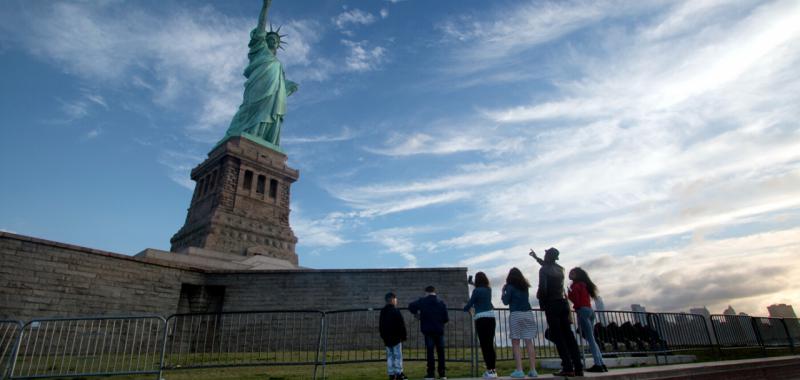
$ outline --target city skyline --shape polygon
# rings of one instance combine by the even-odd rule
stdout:
[[[560,2],[410,1],[338,2],[274,0],[269,18],[289,36],[279,54],[288,79],[301,84],[289,100],[281,144],[301,178],[292,186],[290,223],[298,238],[300,265],[316,268],[354,268],[468,266],[470,273],[485,271],[498,290],[510,267],[518,266],[535,285],[538,266],[526,253],[557,246],[564,267],[583,266],[598,285],[607,308],[621,310],[635,302],[655,311],[685,310],[702,305],[718,311],[729,305],[755,316],[773,304],[800,304],[793,280],[800,277],[800,135],[797,121],[800,98],[800,4],[794,1]],[[146,248],[169,249],[169,238],[182,226],[194,185],[188,175],[222,136],[242,99],[248,33],[256,24],[260,1],[116,1],[100,2],[8,0],[0,4],[0,108],[3,115],[0,158],[0,230],[132,255]]]

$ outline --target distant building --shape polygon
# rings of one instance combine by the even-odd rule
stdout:
[[[723,311],[723,314],[726,315],[736,315],[736,313],[732,306],[730,304],[727,309]]]
[[[646,309],[644,306],[637,304],[632,304],[631,306],[631,310],[636,313],[642,313],[640,314],[636,314],[636,318],[635,316],[637,322],[643,325],[647,325],[647,322]]]
[[[603,326],[607,326],[608,324],[608,318],[606,314],[602,312],[606,310],[602,297],[598,295],[594,300],[595,304],[595,311],[598,311],[597,316],[599,321]]]
[[[713,326],[711,320],[710,312],[705,306],[700,308],[691,308],[689,313],[693,314],[702,315],[704,318],[706,326],[710,334],[711,339],[713,344],[716,344],[716,337],[713,333]]]
[[[710,319],[710,312],[705,306],[701,308],[691,308],[688,313],[694,314],[698,314],[703,316],[708,319],[709,317]]]
[[[791,305],[783,304],[774,304],[767,307],[769,312],[769,316],[773,318],[797,318],[796,314]]]

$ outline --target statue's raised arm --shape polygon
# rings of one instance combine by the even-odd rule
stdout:
[[[268,10],[271,4],[271,0],[263,0],[263,5],[259,17],[257,29],[259,32],[263,32],[266,30],[266,26],[268,19]]]

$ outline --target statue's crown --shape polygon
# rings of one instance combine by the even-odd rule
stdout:
[[[274,30],[272,24],[270,24],[270,30],[267,32],[266,37],[272,35],[277,37],[278,44],[278,48],[283,49],[283,45],[287,44],[288,43],[282,41],[283,37],[287,37],[289,35],[283,34],[283,35],[279,33],[282,26],[278,26],[278,28]]]

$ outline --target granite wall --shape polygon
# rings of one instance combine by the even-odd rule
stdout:
[[[165,316],[175,313],[288,309],[312,309],[323,310],[382,307],[384,294],[390,290],[397,293],[402,307],[423,294],[423,288],[430,284],[437,287],[441,296],[450,307],[460,307],[469,299],[465,268],[371,269],[264,271],[210,271],[107,252],[19,235],[0,232],[0,319],[28,320],[34,318],[65,316],[124,315],[155,314]]]

